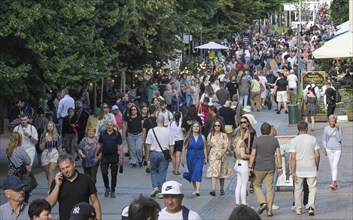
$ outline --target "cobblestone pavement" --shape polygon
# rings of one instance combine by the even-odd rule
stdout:
[[[270,219],[353,219],[353,201],[352,186],[353,180],[352,151],[353,143],[352,139],[353,131],[353,122],[339,122],[344,132],[343,147],[342,156],[339,164],[338,181],[338,189],[333,191],[328,187],[331,182],[331,175],[328,160],[322,153],[318,181],[318,190],[316,202],[315,216],[310,216],[305,212],[298,217],[291,209],[293,198],[292,189],[288,187],[282,187],[276,193],[275,203],[281,208],[273,212],[274,216]],[[213,197],[208,194],[211,188],[211,183],[210,179],[204,178],[201,186],[201,197],[192,197],[192,185],[185,180],[180,176],[175,176],[172,172],[172,167],[170,164],[167,180],[176,180],[183,184],[185,196],[183,204],[195,211],[199,212],[203,219],[227,219],[235,205],[234,192],[236,181],[236,176],[234,175],[226,180],[225,185],[225,196],[219,196],[219,184],[217,187],[217,196]],[[118,175],[117,197],[113,199],[103,197],[104,187],[100,171],[97,175],[98,179],[97,185],[99,197],[102,205],[103,213],[103,219],[121,219],[120,215],[123,207],[129,204],[132,200],[140,194],[149,195],[152,189],[149,175],[145,173],[145,167],[141,168],[131,168],[128,164],[128,157],[125,161],[124,173]],[[288,126],[288,115],[284,114],[277,115],[272,111],[263,111],[253,113],[259,123],[254,126],[259,136],[260,132],[259,127],[265,121],[274,125],[278,132],[278,135],[294,135],[297,133],[296,126]],[[36,167],[35,171],[39,184],[38,188],[34,190],[31,199],[46,197],[47,191],[47,184],[43,168]],[[0,157],[1,171],[0,176],[2,181],[6,173],[6,156],[4,155],[9,136],[5,134],[0,137]],[[320,144],[321,142],[323,129],[328,123],[316,123],[316,131],[308,133],[317,137]],[[255,194],[250,194],[246,201],[257,210],[258,206]],[[6,200],[2,191],[0,193],[0,204],[4,204]],[[53,209],[53,217],[58,216],[58,204]],[[234,164],[231,157],[228,158],[231,168]],[[80,162],[76,162],[77,168],[82,171]],[[264,219],[269,219],[265,213],[260,216]],[[155,199],[164,207],[162,199]],[[181,168],[181,173],[187,168]],[[205,174],[207,167],[204,167]]]

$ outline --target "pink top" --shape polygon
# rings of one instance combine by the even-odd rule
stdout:
[[[115,117],[116,122],[120,130],[121,128],[122,130],[123,124],[122,116],[120,114],[116,114]]]

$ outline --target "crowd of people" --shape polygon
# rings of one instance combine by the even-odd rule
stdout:
[[[271,36],[256,35],[248,40],[233,38],[232,50],[225,56],[220,52],[219,59],[206,59],[209,68],[197,74],[188,73],[181,76],[172,74],[167,70],[152,77],[148,80],[141,76],[136,83],[136,88],[121,94],[118,99],[101,103],[100,108],[91,106],[86,89],[76,100],[71,97],[68,89],[64,88],[58,95],[53,110],[44,105],[39,106],[35,114],[25,113],[22,100],[17,103],[11,121],[14,126],[8,149],[6,153],[15,170],[23,165],[30,172],[37,156],[38,164],[44,168],[48,183],[48,196],[45,201],[49,202],[50,206],[41,205],[47,213],[58,201],[60,219],[69,219],[71,214],[75,213],[75,207],[79,202],[91,203],[95,211],[95,218],[101,219],[102,213],[96,187],[97,171],[100,167],[105,188],[104,196],[115,198],[118,171],[123,172],[123,166],[128,164],[135,170],[146,166],[146,173],[150,173],[152,190],[150,197],[162,197],[168,209],[162,209],[141,197],[139,202],[151,204],[151,218],[160,210],[159,219],[181,218],[185,211],[180,204],[183,197],[182,188],[179,183],[166,181],[169,164],[173,166],[173,175],[180,175],[180,165],[187,167],[188,172],[183,173],[183,177],[193,185],[193,196],[201,196],[202,170],[207,165],[206,177],[211,179],[212,187],[209,192],[210,196],[225,195],[224,185],[225,179],[236,173],[237,183],[234,193],[236,205],[245,210],[247,189],[249,193],[256,193],[259,204],[259,214],[266,210],[267,216],[271,216],[274,205],[274,182],[282,170],[278,141],[274,137],[273,126],[267,123],[261,124],[261,136],[258,137],[253,127],[257,122],[251,112],[271,109],[274,105],[277,114],[288,113],[289,92],[298,92],[298,79],[301,70],[312,71],[311,53],[317,46],[324,31],[310,26],[301,36],[305,41],[301,49],[297,44],[298,40],[295,33],[289,32],[285,35]],[[304,181],[308,182],[308,205],[309,215],[314,215],[317,171],[319,165],[318,146],[314,137],[307,134],[309,118],[311,122],[311,130],[315,129],[314,117],[317,112],[318,100],[324,99],[327,106],[330,125],[325,129],[323,146],[326,150],[332,171],[332,189],[337,189],[337,165],[340,157],[342,129],[337,125],[337,119],[334,115],[337,94],[332,84],[337,74],[325,82],[326,87],[320,91],[317,85],[310,85],[303,90],[306,107],[304,114],[306,122],[298,122],[298,137],[292,141],[290,171],[295,184],[295,214],[301,214],[301,193]],[[5,190],[15,196],[12,191],[22,194],[23,184],[12,176],[9,185]],[[16,215],[27,212],[26,208],[30,192],[24,191],[23,200],[17,202]],[[233,170],[226,158],[229,154],[233,155],[235,163]],[[81,161],[84,173],[80,173],[75,167],[75,161]],[[187,210],[190,219],[200,219],[199,214]],[[138,204],[131,204],[129,214],[138,209]],[[353,68],[350,62],[347,77],[352,77]],[[264,180],[266,187],[266,198],[261,187]],[[11,209],[7,204],[7,209],[2,216],[8,216]],[[306,145],[310,153],[297,147]],[[165,188],[166,183],[170,184],[172,188]],[[217,193],[217,178],[220,185]],[[58,166],[60,172],[54,173]]]

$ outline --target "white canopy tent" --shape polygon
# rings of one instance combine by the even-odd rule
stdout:
[[[353,32],[347,32],[345,33],[340,35],[328,41],[322,46],[314,51],[313,55],[316,59],[333,58],[353,57]]]
[[[336,37],[328,41],[322,46],[313,52],[313,56],[317,59],[330,58],[336,58],[353,57],[353,0],[349,0],[349,13],[348,32],[347,32]]]
[[[336,27],[337,29],[338,30],[334,33],[335,35],[336,36],[337,36],[344,33],[348,31],[349,27],[349,21],[347,21],[341,24]]]
[[[220,44],[218,44],[214,42],[209,42],[209,43],[201,45],[197,47],[194,48],[198,49],[227,49],[227,47]]]

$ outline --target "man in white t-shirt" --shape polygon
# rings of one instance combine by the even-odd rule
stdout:
[[[168,181],[163,184],[162,189],[163,201],[166,206],[166,208],[164,208],[160,211],[158,220],[181,220],[185,219],[194,220],[201,220],[201,218],[199,214],[189,209],[182,205],[182,201],[184,197],[182,184],[172,180],[173,181]]]
[[[58,121],[59,119],[59,124],[63,124],[62,123],[63,118],[67,116],[68,114],[68,109],[70,108],[75,109],[75,103],[74,99],[70,96],[69,97],[69,93],[68,89],[63,89],[61,92],[61,98],[58,104],[57,115]]]
[[[151,179],[153,190],[150,197],[155,197],[160,191],[164,182],[166,181],[166,177],[170,160],[165,158],[164,153],[161,151],[169,150],[169,152],[174,152],[174,142],[172,134],[169,129],[164,127],[164,115],[159,115],[156,120],[157,124],[157,127],[151,128],[148,132],[146,140],[146,157],[147,161],[150,161],[150,169]]]
[[[294,195],[295,199],[295,210],[297,215],[301,214],[302,193],[303,189],[303,182],[305,178],[309,188],[308,205],[308,213],[310,216],[314,216],[315,202],[317,191],[317,172],[319,167],[320,157],[319,146],[315,137],[307,134],[308,128],[308,123],[304,121],[299,121],[297,127],[299,132],[298,136],[292,139],[290,151],[291,153],[290,169],[292,178],[295,184],[295,191]]]
[[[20,122],[21,124],[17,126],[13,129],[13,132],[17,132],[21,134],[22,136],[22,143],[21,147],[23,147],[29,156],[31,160],[30,166],[33,166],[33,163],[35,159],[36,151],[35,145],[38,141],[38,134],[36,129],[33,125],[29,124],[29,120],[28,116],[23,114],[24,115],[20,115]]]
[[[160,106],[161,110],[157,112],[156,116],[163,115],[164,117],[164,127],[168,127],[168,126],[173,120],[173,114],[167,109],[167,105],[166,101],[162,100],[161,102],[160,100]]]

